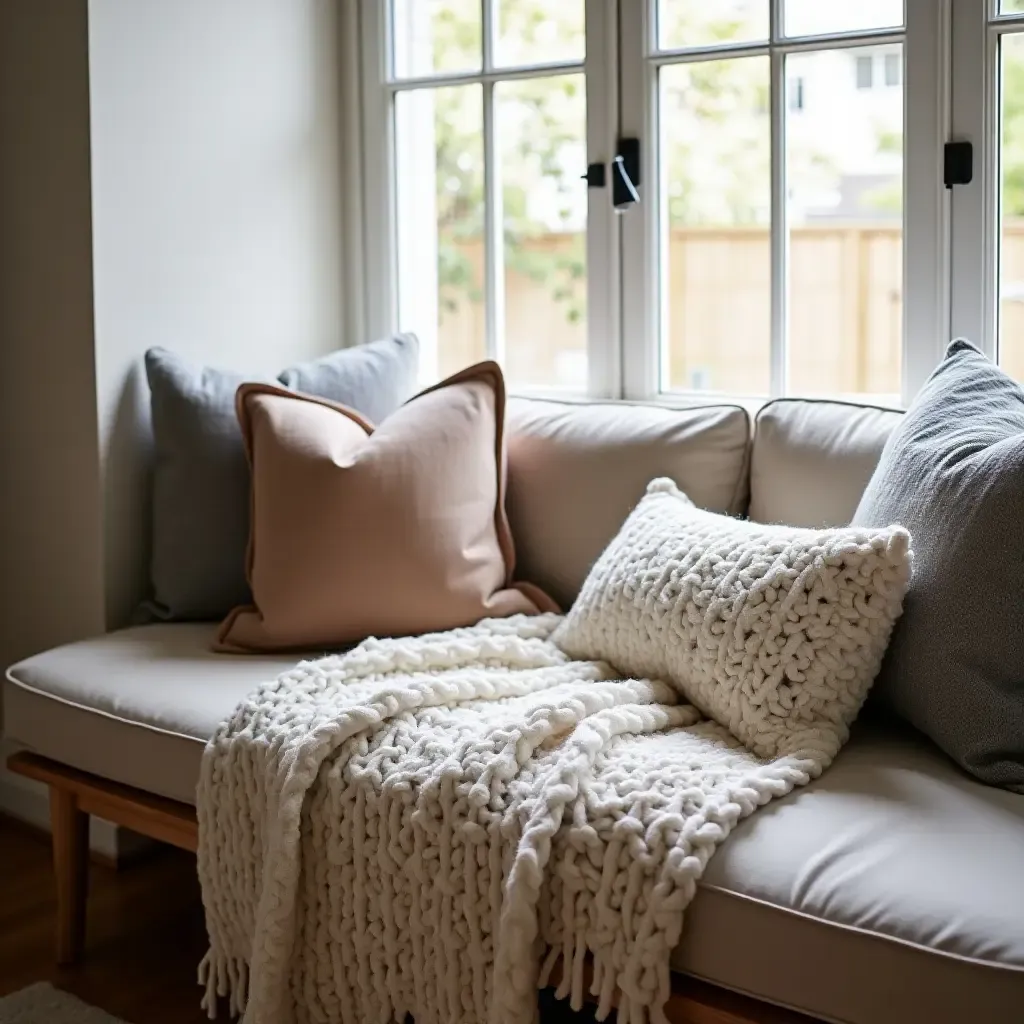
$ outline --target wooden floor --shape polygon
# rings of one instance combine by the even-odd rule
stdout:
[[[199,1007],[201,991],[196,982],[196,967],[205,949],[205,931],[193,855],[163,846],[140,862],[118,870],[96,864],[90,865],[90,894],[85,958],[79,967],[60,969],[54,966],[54,886],[47,838],[0,816],[0,997],[43,979],[132,1024],[201,1024],[208,1020]]]
[[[118,870],[94,863],[90,867],[90,886],[85,953],[81,966],[61,969],[54,966],[54,888],[48,838],[0,815],[0,997],[44,980],[132,1024],[209,1024],[198,1003],[202,992],[196,982],[197,965],[205,950],[205,933],[194,855],[169,847],[159,847],[141,861]],[[594,1019],[590,1014],[575,1014],[545,993],[541,998],[543,1024],[583,1024]]]

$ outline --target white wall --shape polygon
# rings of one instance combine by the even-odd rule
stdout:
[[[95,331],[99,432],[104,471],[107,617],[111,625],[122,625],[142,595],[148,552],[144,530],[146,395],[139,357],[150,345],[159,344],[199,361],[257,372],[276,372],[290,362],[338,348],[342,340],[340,139],[341,106],[337,62],[338,30],[335,0],[90,0],[89,33]]]
[[[148,562],[148,412],[141,356],[154,343],[200,362],[262,372],[328,351],[343,343],[339,48],[336,0],[0,0],[0,661],[4,666],[35,651],[125,624],[145,590]],[[45,822],[38,795],[0,770],[0,807]]]

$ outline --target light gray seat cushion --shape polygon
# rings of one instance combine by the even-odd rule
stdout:
[[[217,726],[249,691],[295,665],[297,655],[261,656],[215,654],[210,650],[218,625],[202,623],[165,623],[137,626],[78,643],[66,645],[25,660],[9,669],[4,697],[4,728],[8,737],[62,763],[180,801],[192,803],[203,747]]]
[[[817,528],[849,525],[863,492],[874,471],[888,437],[904,416],[899,410],[835,401],[807,399],[779,399],[762,406],[755,419],[751,458],[749,518],[755,521]]]
[[[1024,887],[1020,880],[1024,845],[1024,797],[974,782],[925,739],[873,723],[861,728],[822,779],[763,809],[740,825],[713,858],[687,916],[683,939],[673,958],[674,967],[721,985],[828,1019],[863,1024],[961,1024],[1018,1021],[1024,1001]],[[33,657],[11,668],[4,697],[9,738],[81,769],[178,799],[192,801],[205,740],[249,690],[293,665],[296,659],[211,654],[211,625],[167,624],[128,629]]]
[[[739,825],[709,863],[672,960],[677,969],[826,1019],[861,1024],[1003,1024],[1024,1019],[1024,889],[1020,875],[1024,849],[1024,797],[985,786],[969,777],[925,738],[903,726],[864,722],[822,778],[766,807]]]
[[[750,425],[748,413],[742,407],[727,405],[675,408],[617,402],[581,403],[511,398],[507,409],[508,471],[507,513],[516,548],[516,578],[535,583],[568,610],[593,564],[656,477],[670,477],[698,507],[721,513],[741,514],[746,505]]]

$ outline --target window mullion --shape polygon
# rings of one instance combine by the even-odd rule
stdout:
[[[363,188],[364,290],[365,313],[363,326],[367,335],[362,340],[386,335],[397,328],[397,263],[394,244],[395,232],[395,134],[393,96],[385,86],[389,68],[390,39],[386,6],[374,0],[363,0],[359,8],[361,43]]]
[[[955,232],[957,224],[951,220],[950,192],[944,188],[942,148],[950,132],[950,10],[947,0],[906,0],[906,34],[904,56],[904,126],[905,148],[903,196],[904,226],[902,398],[905,404],[914,396],[941,358],[951,330],[957,332],[956,317],[950,322],[951,227]],[[962,264],[954,267],[954,281],[962,281],[969,289],[980,264],[976,252],[972,252],[967,239],[954,236],[958,249],[963,243]],[[964,195],[975,185],[956,188],[955,205]],[[977,338],[973,325],[965,333]]]
[[[503,362],[505,355],[505,323],[504,224],[501,165],[496,123],[495,86],[494,82],[485,82],[482,87],[483,97],[484,194],[485,288],[485,313],[487,353],[490,358]]]
[[[785,394],[787,389],[788,295],[789,241],[786,181],[786,102],[785,55],[773,47],[770,54],[770,121],[771,187],[770,220],[771,287],[770,388],[773,397]],[[771,0],[771,38],[776,41],[782,35],[782,0]]]
[[[496,44],[496,31],[497,27],[496,8],[497,0],[480,0],[481,4],[482,59],[482,68],[485,74],[494,69],[494,55]]]
[[[952,335],[966,337],[990,353],[994,353],[994,285],[991,274],[995,249],[995,222],[988,219],[993,205],[994,176],[991,162],[996,153],[994,97],[992,85],[993,71],[988,58],[989,36],[987,24],[987,5],[974,0],[952,0],[951,46],[952,56],[951,138],[971,140],[974,146],[974,172],[972,182],[953,188],[951,198],[951,326]],[[913,69],[908,59],[908,78]]]
[[[642,183],[640,187],[641,203],[621,217],[622,396],[629,399],[649,399],[657,396],[660,384],[660,307],[663,290],[660,286],[662,263],[659,255],[661,204],[657,99],[657,71],[648,58],[653,39],[656,0],[623,0],[619,22],[619,87],[621,136],[641,138]]]
[[[611,205],[610,184],[602,188],[588,188],[586,250],[587,280],[587,391],[591,397],[618,398],[622,392],[621,276],[619,220]],[[585,68],[586,92],[586,161],[607,166],[614,155],[618,133],[618,98],[617,79],[619,48],[616,0],[586,0],[585,18],[586,32]]]

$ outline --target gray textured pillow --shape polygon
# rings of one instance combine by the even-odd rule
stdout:
[[[166,350],[155,348],[146,353],[145,362],[150,389],[155,459],[154,467],[151,576],[152,600],[146,604],[149,612],[164,619],[219,619],[234,607],[251,601],[245,574],[245,552],[249,530],[249,472],[235,410],[235,392],[242,381],[268,380],[189,364]],[[350,405],[373,422],[380,422],[415,392],[419,345],[412,335],[402,335],[354,348],[339,350],[319,360],[285,370],[279,379],[283,386]]]
[[[877,695],[931,738],[975,777],[989,783],[1024,792],[1024,603],[1021,596],[1024,577],[1024,389],[965,340],[952,342],[943,362],[932,375],[889,440],[853,519],[855,525],[875,526],[897,521],[911,531],[915,553],[914,575],[876,687]]]
[[[401,405],[417,391],[418,341],[413,335],[406,334],[339,351],[329,356],[290,368],[280,374],[279,381],[286,388],[339,402],[357,410],[374,424],[379,423]]]

